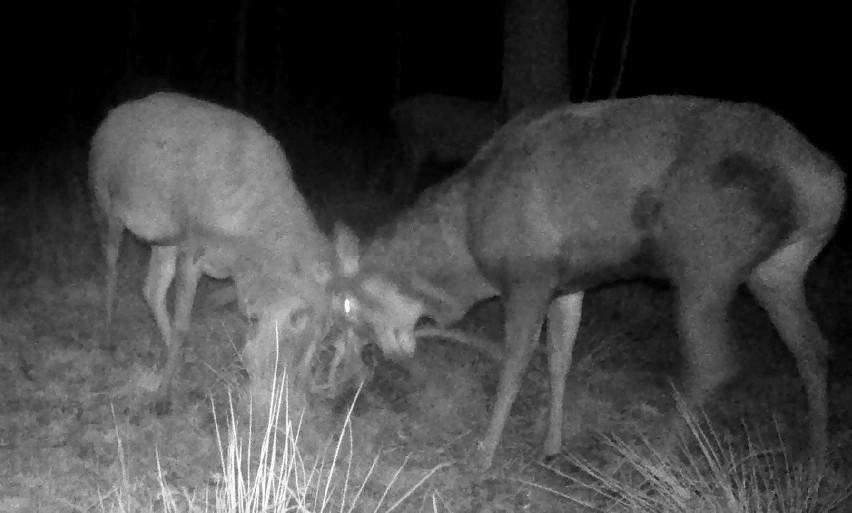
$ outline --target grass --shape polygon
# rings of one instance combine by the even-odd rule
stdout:
[[[378,499],[365,497],[364,490],[379,461],[379,454],[374,457],[360,483],[353,483],[353,453],[351,430],[351,407],[347,413],[343,429],[339,434],[329,460],[325,450],[320,454],[305,454],[298,448],[303,417],[291,417],[287,379],[273,379],[270,401],[259,447],[255,448],[252,438],[253,407],[249,406],[248,426],[241,426],[231,400],[227,422],[227,432],[223,438],[219,426],[219,420],[215,419],[221,471],[217,476],[213,493],[202,500],[184,493],[176,493],[166,482],[159,461],[157,466],[163,512],[192,511],[243,512],[299,511],[312,512],[339,511],[397,511],[425,481],[446,465],[439,465],[426,472],[418,482],[400,494],[395,494],[393,488],[404,468],[404,463],[395,473]],[[129,511],[121,508],[112,511]]]
[[[759,437],[746,436],[745,445],[726,437],[715,429],[706,416],[702,418],[689,411],[678,396],[678,410],[688,428],[675,447],[661,447],[644,437],[637,445],[616,437],[605,437],[606,443],[616,456],[615,463],[607,469],[575,457],[574,462],[581,472],[578,476],[551,469],[572,485],[561,491],[550,491],[591,511],[620,512],[687,513],[723,512],[738,513],[807,513],[848,511],[852,504],[852,484],[835,470],[818,468],[791,457],[779,435],[776,448],[767,444]]]

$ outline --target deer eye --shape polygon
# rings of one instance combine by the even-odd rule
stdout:
[[[335,298],[335,308],[346,318],[351,320],[356,318],[358,315],[359,304],[350,294],[340,293]]]
[[[307,326],[309,320],[310,314],[309,309],[305,308],[302,308],[290,313],[288,320],[290,330],[297,332],[302,332]]]

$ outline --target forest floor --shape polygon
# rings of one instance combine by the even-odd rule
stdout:
[[[268,462],[256,450],[267,421],[267,411],[254,412],[253,426],[228,424],[228,391],[238,398],[241,370],[239,355],[245,323],[234,307],[205,303],[205,298],[228,283],[202,279],[178,387],[180,399],[168,414],[157,416],[146,406],[166,353],[140,292],[149,248],[129,239],[122,250],[117,308],[111,327],[104,328],[103,261],[81,181],[68,179],[66,187],[8,189],[0,204],[0,431],[0,511],[231,511],[240,493],[251,496],[256,475],[291,489],[290,505],[304,500],[302,511],[350,510],[355,511],[641,511],[664,511],[655,500],[684,501],[683,511],[703,511],[697,504],[789,500],[783,511],[842,511],[852,477],[852,327],[850,283],[852,248],[833,243],[815,265],[808,279],[809,301],[834,349],[830,369],[830,468],[820,476],[800,466],[807,443],[807,403],[794,361],[763,312],[744,291],[732,307],[742,375],[706,407],[706,421],[695,429],[710,437],[692,448],[693,460],[645,453],[642,440],[653,437],[658,421],[676,408],[671,386],[680,384],[680,353],[670,289],[638,282],[587,292],[573,367],[567,385],[563,426],[566,438],[561,456],[545,465],[541,461],[549,388],[545,351],[537,351],[509,418],[493,469],[484,475],[475,470],[475,453],[488,423],[500,366],[469,347],[431,339],[420,343],[416,357],[429,372],[417,383],[401,365],[379,359],[373,380],[363,388],[349,416],[347,403],[340,403],[319,422],[305,423],[296,453],[289,453],[294,470],[277,483]],[[378,217],[375,198],[323,198],[316,208],[324,225],[338,216],[367,232]],[[459,326],[501,344],[502,314],[498,300],[476,307]],[[245,457],[240,472],[229,466],[228,454]],[[73,169],[84,169],[84,155],[68,156]],[[98,348],[105,336],[115,344],[115,352]],[[278,420],[282,441],[288,432],[285,420]],[[733,497],[747,489],[747,499]]]

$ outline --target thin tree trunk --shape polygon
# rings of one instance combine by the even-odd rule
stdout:
[[[613,86],[610,92],[610,98],[616,98],[620,90],[622,80],[625,69],[632,29],[632,24],[635,10],[636,0],[631,0],[625,33],[622,43],[618,71],[614,81]]]
[[[129,20],[126,43],[125,54],[125,64],[124,77],[131,77],[136,71],[137,66],[136,57],[136,47],[138,39],[138,14],[139,0],[131,0],[129,3]]]
[[[234,71],[235,91],[235,100],[239,108],[245,108],[246,104],[246,92],[247,82],[246,70],[248,19],[249,0],[240,0],[240,8],[237,20],[237,29],[235,51]]]
[[[286,88],[285,81],[285,63],[284,28],[284,2],[280,1],[276,3],[274,14],[275,18],[274,29],[274,53],[273,64],[274,68],[273,103],[273,110],[277,118],[283,114],[283,106],[286,105],[284,98]]]
[[[394,5],[395,15],[395,61],[394,92],[393,97],[394,103],[400,100],[402,91],[403,57],[403,32],[402,28],[403,18],[403,14],[401,4],[402,0],[398,0]]]
[[[587,77],[587,81],[582,101],[588,101],[590,96],[597,62],[598,58],[601,39],[604,24],[602,19],[597,32],[590,60]]]
[[[173,50],[175,47],[175,27],[174,12],[175,6],[170,2],[166,4],[165,11],[165,15],[167,26],[167,40],[165,60],[161,76],[159,79],[161,84],[167,84],[171,82],[171,78],[174,65],[174,57]]]

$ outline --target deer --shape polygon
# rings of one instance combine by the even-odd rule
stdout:
[[[391,124],[403,150],[405,164],[394,177],[393,195],[403,203],[410,200],[424,165],[433,164],[462,167],[475,155],[480,146],[488,140],[507,118],[502,104],[434,94],[425,94],[407,98],[396,102],[390,112]]]
[[[411,331],[397,333],[389,330],[397,317],[411,317],[424,306],[402,294],[391,280],[379,273],[363,274],[359,266],[358,238],[344,223],[337,222],[333,241],[322,231],[293,180],[292,169],[280,144],[253,119],[239,112],[178,93],[161,92],[114,107],[98,127],[90,143],[89,182],[106,263],[106,325],[112,321],[116,293],[119,251],[126,231],[152,246],[143,293],[168,353],[155,396],[157,409],[168,409],[173,397],[173,383],[181,367],[183,346],[188,333],[196,289],[201,276],[234,280],[242,314],[280,322],[281,330],[288,333],[308,359],[316,347],[308,348],[327,333],[331,322],[346,320],[373,328],[374,339],[401,354],[414,350]],[[167,309],[167,293],[177,277],[173,320]]]
[[[462,171],[429,188],[396,219],[379,228],[361,256],[361,265],[407,277],[406,292],[424,303],[426,316],[448,331],[478,301],[499,296],[505,316],[500,378],[489,424],[478,447],[477,460],[482,470],[491,468],[511,408],[546,320],[550,399],[544,454],[549,460],[561,451],[564,388],[580,323],[584,290],[618,280],[646,278],[669,281],[676,296],[676,320],[686,366],[683,400],[688,408],[699,407],[738,374],[730,346],[729,306],[743,284],[766,312],[794,358],[808,398],[810,453],[817,465],[825,461],[827,446],[827,342],[806,302],[804,280],[809,267],[834,234],[846,199],[844,175],[830,156],[820,151],[786,119],[761,105],[685,96],[648,96],[574,104],[564,103],[522,111],[500,129]],[[417,333],[416,320],[399,318],[400,329]],[[663,431],[675,432],[674,418]]]

